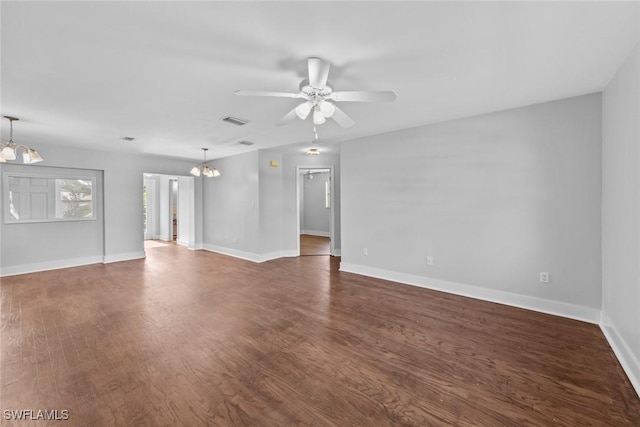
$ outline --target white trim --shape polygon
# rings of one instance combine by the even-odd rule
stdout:
[[[133,260],[138,259],[142,259],[146,257],[145,251],[138,251],[134,252],[122,253],[110,255],[105,255],[103,262],[105,264],[117,262]]]
[[[334,256],[341,256],[341,249],[337,248],[336,250],[335,248],[332,254]]]
[[[623,337],[619,333],[606,314],[603,311],[601,314],[600,327],[604,335],[617,358],[626,374],[639,397],[640,397],[640,362],[631,350]]]
[[[50,261],[33,264],[26,264],[1,268],[0,277],[4,277],[30,273],[52,270],[74,267],[98,263],[102,263],[104,257],[100,256],[94,256],[90,257],[87,257]]]
[[[296,256],[300,256],[300,242],[299,235],[301,234],[300,211],[301,204],[300,191],[300,175],[301,169],[326,169],[330,171],[330,179],[331,185],[330,189],[331,193],[330,208],[330,223],[329,225],[330,229],[329,233],[330,241],[330,253],[334,252],[335,232],[335,165],[325,166],[327,165],[312,165],[310,166],[296,165],[296,192],[295,196],[296,204],[296,228],[297,232],[296,239],[297,240],[296,247]]]
[[[208,251],[230,256],[241,259],[254,262],[260,262],[260,255],[255,253],[224,247],[208,244],[204,244],[203,249]]]
[[[179,245],[188,247],[189,245],[189,241],[187,240],[181,240],[179,239],[175,242]]]
[[[330,232],[326,231],[305,230],[304,230],[301,230],[300,233],[302,235],[308,235],[324,237],[330,237]]]
[[[265,262],[270,260],[277,259],[285,257],[297,257],[300,255],[294,250],[284,250],[280,251],[277,251],[258,255],[260,261],[257,262]]]
[[[297,257],[298,255],[295,250],[290,250],[276,251],[263,254],[254,253],[245,251],[208,244],[204,244],[203,249],[209,251],[257,263],[260,263],[275,259],[286,257]]]
[[[471,285],[420,276],[349,263],[341,262],[340,271],[348,272],[435,290],[477,299],[499,303],[540,312],[597,324],[600,320],[600,310],[595,308],[580,306],[562,302],[479,287]]]

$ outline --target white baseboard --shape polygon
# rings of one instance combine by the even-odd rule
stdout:
[[[592,323],[596,324],[600,323],[600,310],[595,308],[581,306],[545,299],[484,288],[476,286],[420,276],[349,263],[341,262],[340,271],[348,272],[430,289],[473,298],[517,307]]]
[[[600,327],[613,351],[628,377],[639,397],[640,397],[640,362],[631,350],[625,340],[619,333],[605,313],[602,311],[601,316]]]
[[[74,267],[92,264],[101,263],[103,262],[103,256],[93,256],[91,257],[85,257],[52,261],[30,264],[26,264],[15,266],[11,266],[0,269],[0,277],[4,277],[30,273]]]
[[[264,262],[275,259],[286,257],[295,257],[299,256],[299,255],[296,250],[289,250],[287,251],[278,251],[259,255],[260,262]]]
[[[179,245],[187,247],[189,246],[189,241],[187,240],[178,240],[175,242]]]
[[[214,245],[208,244],[204,244],[203,249],[208,251],[230,256],[237,258],[254,262],[260,262],[260,255],[255,253]]]
[[[107,264],[110,263],[140,259],[145,258],[145,252],[143,251],[135,252],[122,253],[118,254],[106,255],[104,257],[103,263]]]
[[[330,237],[330,232],[326,231],[306,230],[301,230],[299,234],[316,236],[325,237]]]
[[[253,262],[260,263],[284,257],[294,257],[299,256],[295,250],[283,251],[277,251],[261,254],[238,250],[236,249],[223,247],[215,245],[205,244],[203,249],[213,252],[234,257]]]

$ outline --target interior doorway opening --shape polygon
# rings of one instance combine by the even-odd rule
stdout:
[[[298,256],[304,256],[333,255],[334,216],[333,211],[333,198],[334,190],[333,167],[308,167],[298,166],[297,171],[297,203],[298,213],[297,218],[298,228]]]
[[[174,176],[161,174],[145,173],[143,179],[142,197],[143,207],[143,224],[145,247],[160,247],[165,245],[150,245],[149,241],[176,243],[195,250],[195,179],[190,176]]]

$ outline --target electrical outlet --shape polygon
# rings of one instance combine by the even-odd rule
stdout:
[[[432,256],[427,256],[426,259],[426,264],[430,266],[434,265],[434,257]]]
[[[365,246],[362,251],[364,256],[367,256],[368,254],[368,250]]]
[[[549,283],[550,280],[548,272],[540,272],[539,279],[540,283]]]

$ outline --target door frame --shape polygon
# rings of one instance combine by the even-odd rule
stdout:
[[[335,167],[331,165],[322,166],[324,165],[297,165],[296,168],[296,244],[296,252],[297,256],[300,256],[300,209],[301,205],[300,192],[300,174],[301,170],[314,169],[330,169],[330,222],[329,226],[330,242],[330,255],[335,257],[335,175]]]

